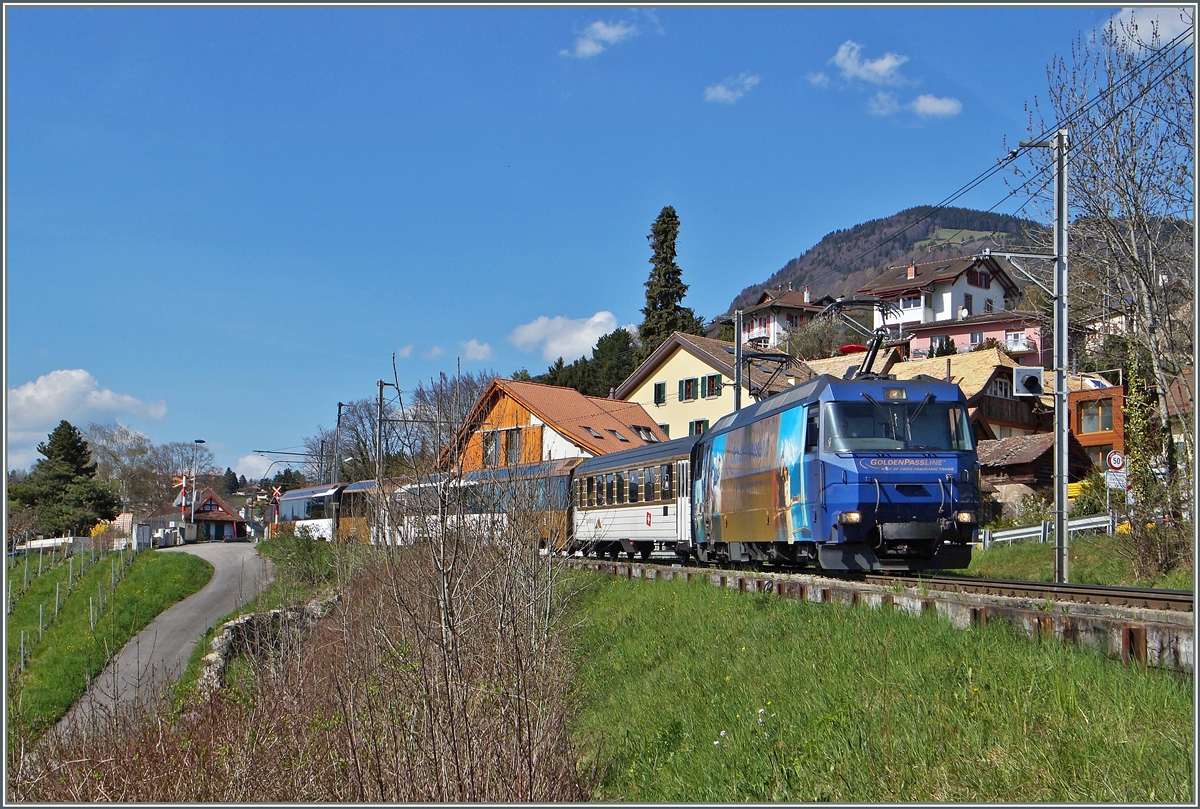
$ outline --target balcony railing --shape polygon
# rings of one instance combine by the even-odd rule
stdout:
[[[979,413],[989,421],[998,421],[1024,427],[1031,427],[1034,422],[1031,404],[1028,400],[1010,399],[984,395],[978,400]]]

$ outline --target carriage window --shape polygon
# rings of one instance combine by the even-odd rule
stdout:
[[[605,503],[610,505],[615,503],[615,498],[614,475],[611,473],[605,476]]]
[[[595,505],[595,480],[590,476],[586,478],[586,505],[590,507]]]
[[[648,502],[657,500],[655,480],[655,467],[649,467],[645,469],[644,498]]]
[[[640,491],[639,488],[639,470],[631,470],[629,473],[629,503],[638,503]]]
[[[618,504],[624,503],[626,499],[626,487],[625,474],[620,472],[615,474],[616,500]]]
[[[673,484],[673,468],[672,464],[663,464],[661,467],[661,499],[672,499],[674,487]]]

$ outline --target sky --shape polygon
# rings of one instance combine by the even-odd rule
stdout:
[[[663,206],[674,206],[681,221],[677,261],[690,288],[684,302],[705,319],[721,315],[744,287],[761,282],[830,232],[944,199],[991,166],[1028,133],[1025,105],[1046,96],[1046,65],[1121,7],[632,8],[628,7],[5,7],[5,468],[28,468],[56,424],[122,423],[161,443],[204,439],[218,466],[257,478],[271,463],[254,450],[298,451],[304,437],[334,425],[338,403],[373,397],[395,363],[401,394],[443,372],[542,373],[555,359],[585,356],[600,335],[640,321],[650,257],[647,235]],[[957,201],[956,205],[1009,212],[1016,208],[999,178]],[[1139,21],[1158,15],[1169,35],[1181,29],[1177,13],[1139,11]]]

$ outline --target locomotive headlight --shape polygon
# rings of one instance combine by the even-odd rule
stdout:
[[[861,512],[855,511],[845,511],[838,514],[838,522],[842,524],[860,524],[862,517]]]
[[[976,522],[977,518],[975,513],[966,511],[957,512],[956,518],[957,522],[961,523],[972,524]]]

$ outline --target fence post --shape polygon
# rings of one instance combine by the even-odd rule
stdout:
[[[39,604],[39,643],[41,642],[43,635],[43,626],[44,604]]]
[[[61,581],[56,583],[55,615],[57,618],[59,611],[59,603],[60,593]]]
[[[1040,542],[1044,544],[1048,541],[1052,522],[1047,520],[1042,520],[1041,525],[1041,535]]]
[[[94,605],[94,598],[89,595],[89,617],[90,629],[94,631],[95,622]]]
[[[981,532],[983,550],[989,550],[991,545],[991,536],[992,532],[991,529],[982,529]]]

